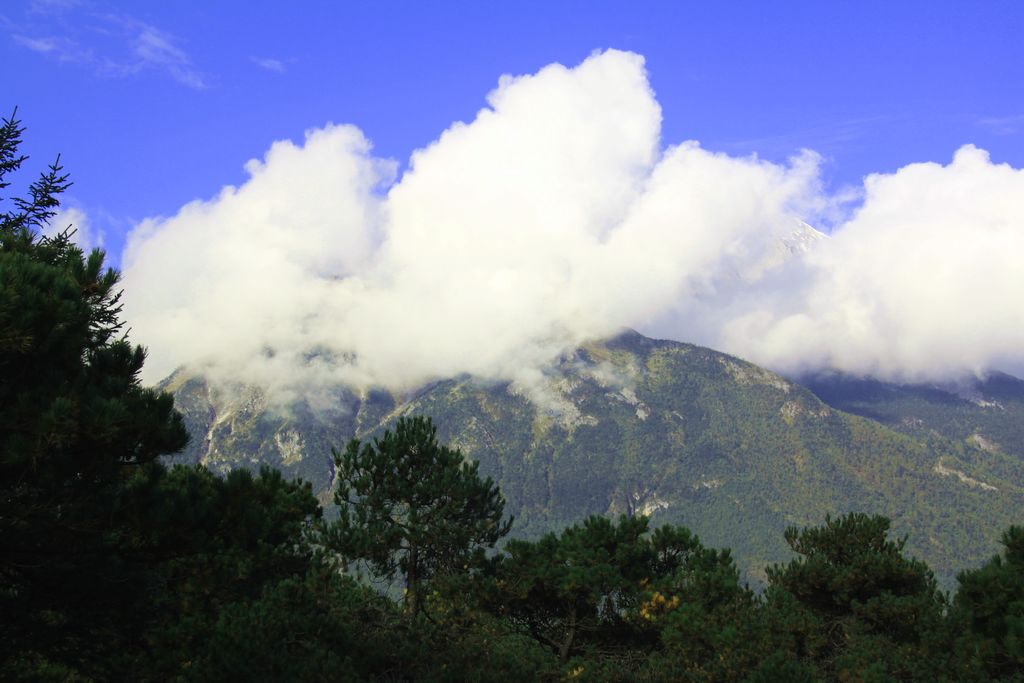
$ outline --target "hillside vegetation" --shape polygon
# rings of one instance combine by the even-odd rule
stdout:
[[[544,381],[530,388],[463,377],[437,382],[408,397],[340,390],[333,411],[315,410],[303,402],[282,411],[254,388],[221,389],[180,371],[162,386],[172,392],[194,438],[184,457],[221,471],[268,464],[310,481],[326,503],[332,475],[330,449],[351,439],[378,436],[402,414],[433,415],[442,438],[458,447],[500,485],[517,520],[515,537],[534,538],[588,515],[647,514],[656,522],[684,523],[712,545],[730,547],[746,579],[762,584],[768,564],[792,557],[781,533],[789,524],[814,524],[828,514],[862,511],[889,516],[896,534],[910,536],[908,551],[929,563],[947,587],[958,569],[980,563],[997,549],[999,529],[1011,524],[1024,506],[1024,466],[1018,458],[932,433],[906,434],[830,407],[805,388],[757,366],[712,350],[676,342],[652,340],[632,332],[584,346],[552,368]]]
[[[1002,373],[993,373],[982,379],[971,378],[955,384],[942,385],[898,384],[853,377],[837,373],[828,373],[805,378],[806,385],[824,401],[843,410],[878,421],[898,431],[925,438],[935,434],[988,451],[999,451],[1024,460],[1024,381]]]

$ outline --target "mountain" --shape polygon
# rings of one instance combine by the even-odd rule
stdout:
[[[769,272],[779,268],[794,260],[798,261],[816,249],[818,245],[829,239],[827,235],[801,220],[795,218],[791,222],[773,226],[766,235],[762,249],[747,253],[742,252],[734,255],[734,259],[724,261],[721,269],[712,279],[712,286],[701,295],[712,300],[724,293],[732,293],[738,288],[744,289],[753,285]]]
[[[789,232],[780,232],[775,236],[773,247],[770,251],[765,265],[772,267],[780,265],[794,257],[799,257],[810,252],[823,240],[827,240],[829,236],[801,220],[795,220],[794,225]]]
[[[259,390],[248,387],[219,388],[181,370],[163,383],[183,413],[194,439],[180,459],[203,462],[217,471],[266,463],[310,481],[327,503],[332,477],[331,447],[342,448],[350,438],[373,438],[401,415],[422,414],[433,417],[442,440],[457,446],[498,482],[516,519],[513,534],[530,538],[577,521],[589,514],[650,513],[654,523],[682,523],[695,530],[708,545],[731,547],[741,569],[755,582],[763,579],[765,565],[790,557],[781,532],[788,525],[820,524],[826,515],[858,510],[889,515],[897,534],[909,534],[908,551],[927,561],[948,586],[957,570],[978,564],[996,552],[999,534],[1024,510],[1024,466],[1020,458],[942,435],[901,433],[877,421],[834,409],[806,388],[752,364],[706,348],[629,333],[583,346],[550,368],[543,381],[531,388],[462,377],[435,382],[409,395],[341,389],[329,400],[275,408]]]
[[[1004,373],[993,373],[982,379],[972,378],[953,384],[899,384],[855,377],[833,372],[802,378],[801,382],[826,403],[836,408],[881,422],[895,430],[921,438],[937,435],[989,451],[1005,453],[1024,461],[1024,381]]]

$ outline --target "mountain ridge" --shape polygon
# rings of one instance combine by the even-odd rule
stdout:
[[[481,463],[481,472],[496,479],[517,519],[513,534],[530,538],[574,522],[588,514],[651,514],[654,523],[685,523],[710,544],[732,548],[745,574],[757,583],[766,565],[789,558],[781,533],[787,525],[819,524],[825,515],[857,510],[890,515],[897,533],[910,534],[909,549],[927,560],[947,584],[955,571],[988,558],[996,550],[998,536],[1024,504],[1024,468],[1019,459],[935,434],[900,433],[878,422],[833,408],[801,384],[727,354],[680,342],[652,339],[628,330],[612,338],[585,344],[553,364],[535,386],[483,381],[469,376],[440,380],[404,396],[381,390],[338,389],[335,410],[324,411],[300,400],[283,411],[273,408],[257,388],[217,389],[198,377],[173,376],[163,385],[173,393],[195,439],[183,457],[221,470],[270,464],[312,482],[322,501],[327,504],[333,475],[330,448],[342,448],[350,438],[374,438],[401,415],[424,414],[434,418],[441,438]]]
[[[969,378],[955,383],[937,384],[891,383],[834,372],[813,374],[799,380],[829,404],[848,412],[873,419],[901,432],[922,437],[935,433],[952,440],[969,442],[985,450],[997,450],[1024,460],[1024,381],[1005,373],[995,371],[982,378]]]

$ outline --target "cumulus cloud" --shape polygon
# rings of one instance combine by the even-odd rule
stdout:
[[[1021,196],[1017,171],[991,165],[979,150],[963,149],[951,166],[922,165],[867,180],[864,208],[805,255],[791,245],[815,233],[798,222],[833,214],[837,199],[822,192],[816,154],[804,151],[783,165],[711,152],[692,141],[664,147],[660,137],[660,110],[639,55],[607,50],[573,68],[551,65],[530,76],[503,77],[473,121],[454,124],[431,144],[413,154],[407,171],[397,179],[395,162],[374,158],[369,141],[355,127],[330,125],[308,132],[302,145],[277,141],[262,160],[248,162],[249,180],[206,201],[192,201],[173,216],[147,219],[131,233],[125,255],[126,314],[137,338],[151,348],[147,379],[155,382],[183,363],[220,379],[256,383],[287,395],[341,383],[411,388],[432,379],[466,373],[530,386],[552,361],[581,342],[632,327],[734,351],[782,369],[827,365],[878,374],[909,368],[916,348],[901,325],[924,336],[948,329],[936,323],[961,277],[985,275],[996,303],[969,311],[975,334],[946,340],[950,353],[929,353],[924,363],[945,373],[1002,359],[989,345],[957,357],[955,346],[986,339],[979,323],[1013,292],[1024,292],[1019,276],[1005,269],[1013,249],[992,258],[989,249],[1021,239],[1020,221],[1005,211]],[[984,233],[999,215],[1004,237],[979,238],[970,250],[958,244],[961,231]],[[942,276],[925,272],[944,257],[943,246],[957,250],[963,267],[946,266]],[[914,278],[903,269],[908,259],[917,265]],[[879,262],[891,244],[897,255]],[[857,343],[878,333],[873,345]],[[947,211],[958,198],[968,204]],[[990,185],[989,172],[1004,180]]]
[[[369,262],[382,220],[382,202],[375,189],[393,179],[394,165],[371,158],[367,139],[351,126],[330,126],[309,133],[302,148],[288,141],[275,143],[263,159],[246,164],[250,178],[242,187],[225,187],[214,200],[191,202],[170,219],[155,218],[144,221],[130,234],[123,261],[128,319],[150,348],[149,379],[158,379],[182,363],[199,364],[216,374],[268,385],[297,385],[312,379],[339,354],[349,353],[336,333],[344,330],[348,321],[333,318],[351,295],[345,291],[358,284],[356,275]]]
[[[1018,370],[1024,360],[1024,271],[1019,262],[1024,249],[1024,171],[993,163],[986,152],[968,144],[957,151],[950,164],[916,163],[892,173],[867,177],[863,206],[800,265],[800,277],[784,286],[762,287],[759,296],[747,291],[733,318],[724,322],[719,339],[722,345],[770,366],[792,371],[835,368],[863,375],[910,381],[942,381],[970,374],[980,375],[994,368]]]

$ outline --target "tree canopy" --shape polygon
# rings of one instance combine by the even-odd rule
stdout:
[[[339,517],[329,531],[330,546],[350,561],[365,560],[380,576],[390,579],[399,573],[406,583],[406,611],[413,619],[422,608],[422,584],[437,575],[458,571],[472,563],[478,563],[486,549],[491,548],[511,529],[512,519],[502,521],[505,502],[493,480],[478,476],[478,463],[466,461],[459,451],[437,443],[436,429],[428,417],[402,418],[379,438],[368,444],[353,439],[343,453],[335,451],[336,481],[334,501],[339,507]]]
[[[741,592],[738,573],[727,551],[721,552],[704,548],[697,537],[685,528],[665,526],[648,535],[648,518],[620,516],[617,522],[593,515],[580,524],[569,527],[560,534],[548,533],[536,542],[510,540],[495,566],[487,605],[544,645],[550,647],[564,663],[575,653],[591,647],[628,652],[630,648],[643,650],[657,640],[652,624],[662,614],[694,600],[704,606]]]
[[[257,477],[240,470],[221,480],[203,468],[165,468],[159,458],[182,448],[188,437],[170,396],[142,386],[139,377],[146,353],[127,339],[121,314],[118,272],[105,266],[102,250],[85,254],[73,241],[71,228],[43,236],[70,181],[57,160],[30,185],[26,197],[4,198],[0,220],[0,611],[0,678],[7,680],[167,680],[179,673],[226,603],[259,596],[267,584],[307,572],[314,555],[304,536],[321,511],[307,484],[283,481],[280,474],[266,469]],[[0,190],[10,187],[10,178],[27,159],[18,153],[23,129],[13,115],[0,123]]]
[[[26,197],[5,198],[0,220],[0,412],[0,611],[6,615],[0,635],[3,650],[24,653],[25,643],[52,641],[51,652],[78,650],[96,634],[114,628],[109,605],[119,605],[137,584],[126,580],[127,567],[117,548],[121,536],[112,525],[117,488],[137,469],[186,444],[187,435],[169,397],[142,387],[138,377],[146,354],[122,334],[117,272],[103,267],[104,254],[96,249],[87,256],[72,242],[70,229],[45,238],[39,231],[55,215],[61,193],[70,185],[58,159],[29,186]],[[0,124],[0,189],[9,188],[11,176],[27,159],[18,153],[23,129],[13,115]]]

